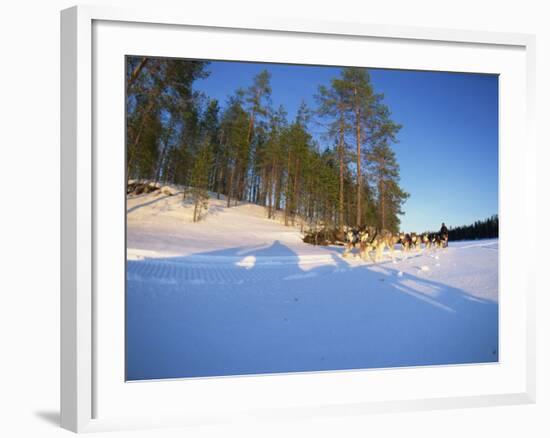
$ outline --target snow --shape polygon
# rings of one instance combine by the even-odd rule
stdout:
[[[160,190],[161,194],[166,195],[172,196],[177,194],[178,192],[178,190],[169,186],[163,186]]]
[[[498,240],[452,243],[447,249],[415,251],[404,254],[397,248],[394,262],[388,255],[376,265],[356,258],[342,258],[343,247],[318,247],[302,243],[299,227],[286,227],[278,220],[267,220],[264,208],[249,203],[227,209],[225,200],[210,199],[208,212],[202,222],[192,223],[193,207],[180,188],[172,196],[157,192],[127,198],[127,376],[129,380],[411,366],[497,362],[498,358]]]

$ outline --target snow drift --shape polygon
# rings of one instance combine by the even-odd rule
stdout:
[[[498,241],[458,242],[443,250],[403,253],[397,248],[395,261],[388,258],[378,264],[342,257],[342,247],[317,247],[303,243],[298,229],[283,226],[279,221],[266,219],[264,208],[248,204],[227,208],[225,200],[210,199],[208,213],[202,222],[192,223],[192,202],[185,198],[183,188],[129,196],[127,204],[127,376],[129,380],[391,367],[498,362]]]

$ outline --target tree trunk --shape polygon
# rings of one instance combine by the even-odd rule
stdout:
[[[235,171],[235,167],[237,166],[233,166],[231,171],[231,175],[229,180],[229,184],[227,190],[227,206],[228,208],[232,205],[230,205],[231,197],[233,186]]]
[[[140,121],[140,125],[138,131],[134,140],[132,143],[132,148],[128,150],[127,175],[130,175],[131,165],[135,156],[135,152],[138,145],[149,114],[152,111],[155,104],[155,100],[159,93],[158,89],[152,95],[151,100],[148,105]]]
[[[288,220],[290,204],[291,186],[291,176],[290,172],[291,154],[290,147],[289,147],[287,163],[287,184],[285,196],[285,213],[284,218],[285,226],[288,226]]]
[[[381,223],[382,229],[386,229],[386,219],[385,204],[385,200],[384,185],[382,181],[380,184],[380,190],[381,210]]]
[[[143,57],[139,64],[136,67],[130,76],[128,80],[127,87],[127,92],[128,94],[131,88],[131,87],[139,75],[141,71],[145,66],[149,59],[147,57]]]
[[[299,172],[300,162],[298,158],[296,158],[295,167],[294,187],[293,188],[294,190],[292,210],[292,224],[294,227],[295,223],[295,219],[296,213],[298,209],[298,203],[299,205],[298,198],[299,193],[298,186],[299,188],[298,182]]]
[[[266,183],[265,204],[268,210],[268,217],[270,220],[272,216],[273,196],[273,167],[267,172],[266,179]]]
[[[194,209],[193,222],[197,222],[198,214],[198,210],[199,202],[198,197],[195,201]]]
[[[343,231],[344,221],[344,127],[344,122],[341,118],[340,125],[340,131],[339,146],[338,150],[339,154],[339,173],[340,171],[339,178],[339,227],[340,231]]]
[[[157,183],[160,181],[161,171],[165,160],[166,150],[166,145],[161,152],[157,164],[157,169],[156,167],[154,182]]]
[[[255,112],[256,111],[252,110],[250,116],[248,129],[247,136],[247,142],[248,148],[250,148],[251,138],[254,125],[255,117]]]
[[[277,165],[277,168],[275,176],[276,179],[275,182],[274,205],[274,209],[275,213],[281,208],[281,199],[282,177],[282,171],[283,173],[282,164],[281,166]]]
[[[362,192],[361,169],[361,127],[360,123],[361,111],[356,98],[355,107],[355,117],[357,148],[357,197],[356,224],[359,228],[361,225],[361,219],[362,213],[361,204]],[[355,87],[354,91],[354,95],[357,96],[357,90]]]

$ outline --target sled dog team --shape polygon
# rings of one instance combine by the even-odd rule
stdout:
[[[345,242],[345,250],[343,256],[346,257],[350,255],[353,248],[359,248],[359,257],[364,260],[369,256],[374,263],[380,260],[386,247],[387,247],[393,260],[394,256],[394,248],[397,243],[401,244],[402,250],[406,252],[413,250],[420,251],[422,243],[426,249],[435,248],[445,248],[448,244],[448,233],[443,223],[442,230],[438,233],[424,233],[420,234],[414,233],[403,233],[395,234],[387,230],[376,230],[376,228],[369,226],[361,229],[353,228],[349,228],[345,230],[346,241]]]

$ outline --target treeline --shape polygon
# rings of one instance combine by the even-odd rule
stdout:
[[[283,217],[286,225],[300,223],[311,228],[319,226],[341,228],[345,225],[371,225],[398,232],[402,204],[409,195],[399,186],[399,166],[392,148],[401,127],[392,120],[389,108],[383,103],[383,95],[374,90],[368,71],[363,68],[342,68],[340,75],[318,89],[315,108],[309,108],[302,102],[294,119],[290,120],[284,107],[273,108],[271,101],[271,79],[269,71],[259,73],[251,83],[235,91],[222,106],[218,101],[194,90],[193,82],[208,76],[208,62],[157,58],[127,57],[126,73],[127,105],[127,177],[131,179],[180,184],[191,187],[197,221],[208,199],[208,191],[224,195],[228,208],[244,201],[265,206],[268,218]],[[324,148],[312,136],[310,126],[314,124],[324,127]]]
[[[499,233],[498,228],[499,227],[498,220],[498,215],[494,215],[482,221],[477,221],[471,225],[455,227],[451,227],[449,230],[449,241],[466,240],[471,240],[493,238],[498,238]]]

